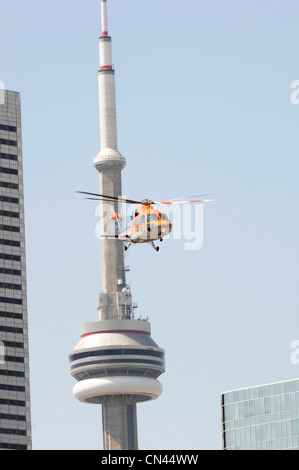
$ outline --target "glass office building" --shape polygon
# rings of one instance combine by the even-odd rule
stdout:
[[[0,450],[31,450],[30,395],[29,382],[28,326],[27,311],[25,241],[24,214],[23,177],[20,93],[0,89],[0,238]]]
[[[222,442],[224,450],[299,450],[299,379],[285,381],[224,392],[221,396],[222,422]]]

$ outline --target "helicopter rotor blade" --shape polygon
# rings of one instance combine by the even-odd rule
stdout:
[[[154,204],[172,205],[173,204],[181,204],[196,203],[211,202],[215,200],[213,199],[205,199],[202,197],[206,196],[210,196],[207,194],[200,194],[202,195],[190,196],[185,197],[187,198],[168,199],[170,200],[158,201],[154,202]],[[200,199],[195,199],[197,198],[202,198]]]
[[[198,200],[182,201],[178,201],[172,202],[162,201],[156,204],[170,205],[179,204],[186,204],[199,203],[208,202],[212,202],[215,200],[211,199],[200,199],[202,200]]]
[[[94,198],[86,198],[89,199],[102,201],[109,202],[115,202],[113,201],[120,202],[136,204],[143,204],[141,203],[143,202],[139,201],[128,199],[121,197],[117,197],[105,195],[94,193],[79,191],[75,191],[78,193],[93,196],[98,196]]]
[[[127,199],[123,197],[117,197],[111,196],[95,193],[80,191],[75,191],[78,193],[90,196],[96,196],[94,197],[88,197],[87,199],[100,201],[103,202],[120,202],[132,204],[138,204],[148,206],[151,204],[160,204],[164,205],[181,204],[200,203],[207,202],[211,202],[215,199],[204,199],[205,196],[211,196],[208,194],[204,194],[180,198],[157,201],[154,202],[149,200],[138,201],[130,199]]]
[[[165,202],[174,202],[182,200],[194,200],[196,198],[202,198],[206,196],[211,196],[211,194],[197,194],[199,195],[183,196],[178,198],[170,199],[166,199],[162,201]]]

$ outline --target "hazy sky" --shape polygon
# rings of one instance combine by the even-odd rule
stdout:
[[[291,342],[299,339],[298,316],[298,197],[298,141],[299,105],[291,103],[291,82],[299,80],[298,1],[290,0],[109,0],[109,32],[112,38],[116,80],[119,149],[128,162],[122,176],[124,193],[127,197],[162,199],[202,193],[213,193],[217,201],[203,207],[203,247],[199,250],[186,250],[184,239],[164,241],[158,254],[149,245],[132,247],[126,254],[126,262],[131,268],[128,278],[140,315],[150,317],[153,339],[166,350],[166,373],[160,377],[164,390],[159,400],[138,405],[139,445],[141,449],[221,449],[220,393],[227,390],[299,377],[299,365],[291,362]],[[100,148],[97,80],[100,25],[100,0],[0,0],[0,79],[7,89],[21,91],[22,101],[23,142],[33,443],[33,449],[96,449],[102,447],[100,406],[80,404],[72,395],[74,380],[70,375],[68,355],[79,340],[81,324],[97,319],[96,295],[101,289],[101,244],[95,235],[96,205],[73,192],[77,190],[98,191],[98,175],[92,163]]]

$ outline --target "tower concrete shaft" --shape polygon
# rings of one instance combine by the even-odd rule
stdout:
[[[103,445],[104,449],[117,450],[121,450],[125,449],[130,450],[134,450],[138,449],[137,422],[137,409],[135,397],[116,395],[118,396],[109,396],[103,401],[102,414],[103,440]]]
[[[116,99],[115,88],[115,73],[112,63],[112,55],[111,38],[108,34],[107,1],[101,0],[102,22],[102,34],[100,38],[100,68],[98,76],[100,120],[100,130],[101,150],[94,161],[94,166],[99,172],[100,194],[118,198],[122,193],[121,171],[126,165],[125,159],[118,150],[117,141]],[[115,212],[119,214],[120,210],[117,202],[101,202],[102,238],[103,236],[102,251],[103,285],[103,290],[98,303],[99,319],[103,320],[115,318],[129,318],[130,312],[127,298],[123,292],[126,285],[123,251],[123,246],[121,242],[114,239],[116,234],[116,225],[112,217]]]

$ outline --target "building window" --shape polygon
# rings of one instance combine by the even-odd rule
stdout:
[[[2,210],[0,210],[0,216],[7,217],[15,218],[19,218],[20,217],[19,213],[10,211]]]
[[[4,268],[0,267],[0,273],[4,274],[17,276],[21,276],[21,270],[12,269],[8,268]]]
[[[0,253],[0,259],[15,261],[17,261],[21,262],[21,256],[9,254]],[[0,242],[0,244],[2,244],[4,243],[1,243],[1,239]]]
[[[6,297],[0,297],[0,302],[11,304],[22,305],[22,299],[17,299]],[[2,326],[1,325],[0,328],[0,332],[2,328]]]
[[[0,384],[0,390],[12,391],[19,392],[25,392],[25,387],[23,386],[3,384]]]
[[[1,245],[9,246],[20,247],[20,242],[12,240],[2,239],[0,239],[0,245],[3,244]],[[4,254],[1,254],[0,258],[2,258],[2,255]],[[14,256],[12,255],[5,255],[8,256]],[[4,258],[7,259],[12,259],[10,258]],[[20,258],[18,257],[16,256],[16,258]]]
[[[22,342],[10,341],[5,341],[4,344],[5,342],[5,347],[18,348],[22,349],[24,348],[24,344]],[[0,312],[0,316],[1,314],[3,312]]]
[[[0,288],[16,290],[22,290],[22,286],[19,284],[10,283],[0,282]]]
[[[72,362],[80,359],[87,358],[105,356],[118,355],[116,356],[123,355],[132,355],[137,356],[135,355],[150,356],[156,357],[164,359],[164,352],[154,350],[150,349],[151,350],[145,349],[137,349],[127,348],[125,349],[119,348],[115,349],[106,349],[90,351],[79,353],[74,354],[69,357],[70,361]]]
[[[0,230],[8,231],[13,232],[18,232],[19,234],[20,230],[20,227],[15,226],[11,226],[5,225],[0,224]]]
[[[16,169],[8,168],[4,167],[0,167],[0,173],[8,174],[17,175],[18,175],[18,170]]]
[[[0,325],[0,331],[5,332],[12,333],[23,334],[23,330],[22,328],[6,326],[2,325]],[[0,298],[1,300],[1,296]]]
[[[24,363],[24,357],[14,356],[7,356],[9,355],[5,356],[5,362]]]
[[[0,196],[0,202],[6,202],[14,204],[19,204],[19,200],[20,199],[11,197],[5,196]]]
[[[9,160],[18,161],[18,157],[17,155],[13,155],[4,153],[1,152],[0,154],[0,158]]]
[[[134,426],[134,411],[133,406],[132,404],[128,404],[127,407],[127,422],[128,442],[128,450],[133,450],[135,449],[135,445]]]
[[[20,407],[24,407],[26,406],[26,402],[22,400],[18,400],[5,398],[1,398],[0,401],[0,405],[16,406]]]
[[[11,189],[14,189],[18,190],[19,189],[19,185],[17,183],[13,183],[9,182],[0,181],[0,187]]]
[[[0,124],[0,130],[11,132],[17,132],[17,128],[16,126],[12,126],[4,124]]]
[[[0,428],[0,434],[18,435],[22,436],[26,436],[26,430],[14,429],[12,429]]]
[[[25,373],[20,371],[10,370],[1,370],[0,368],[0,375],[4,376],[19,377],[25,377]]]
[[[4,443],[0,443],[0,449],[4,449],[21,450],[27,450],[27,445],[17,444]]]
[[[17,147],[17,141],[15,141],[7,139],[0,138],[0,144],[5,145]]]
[[[17,421],[26,421],[26,416],[22,415],[16,415],[4,413],[0,413],[0,419],[12,420]]]

